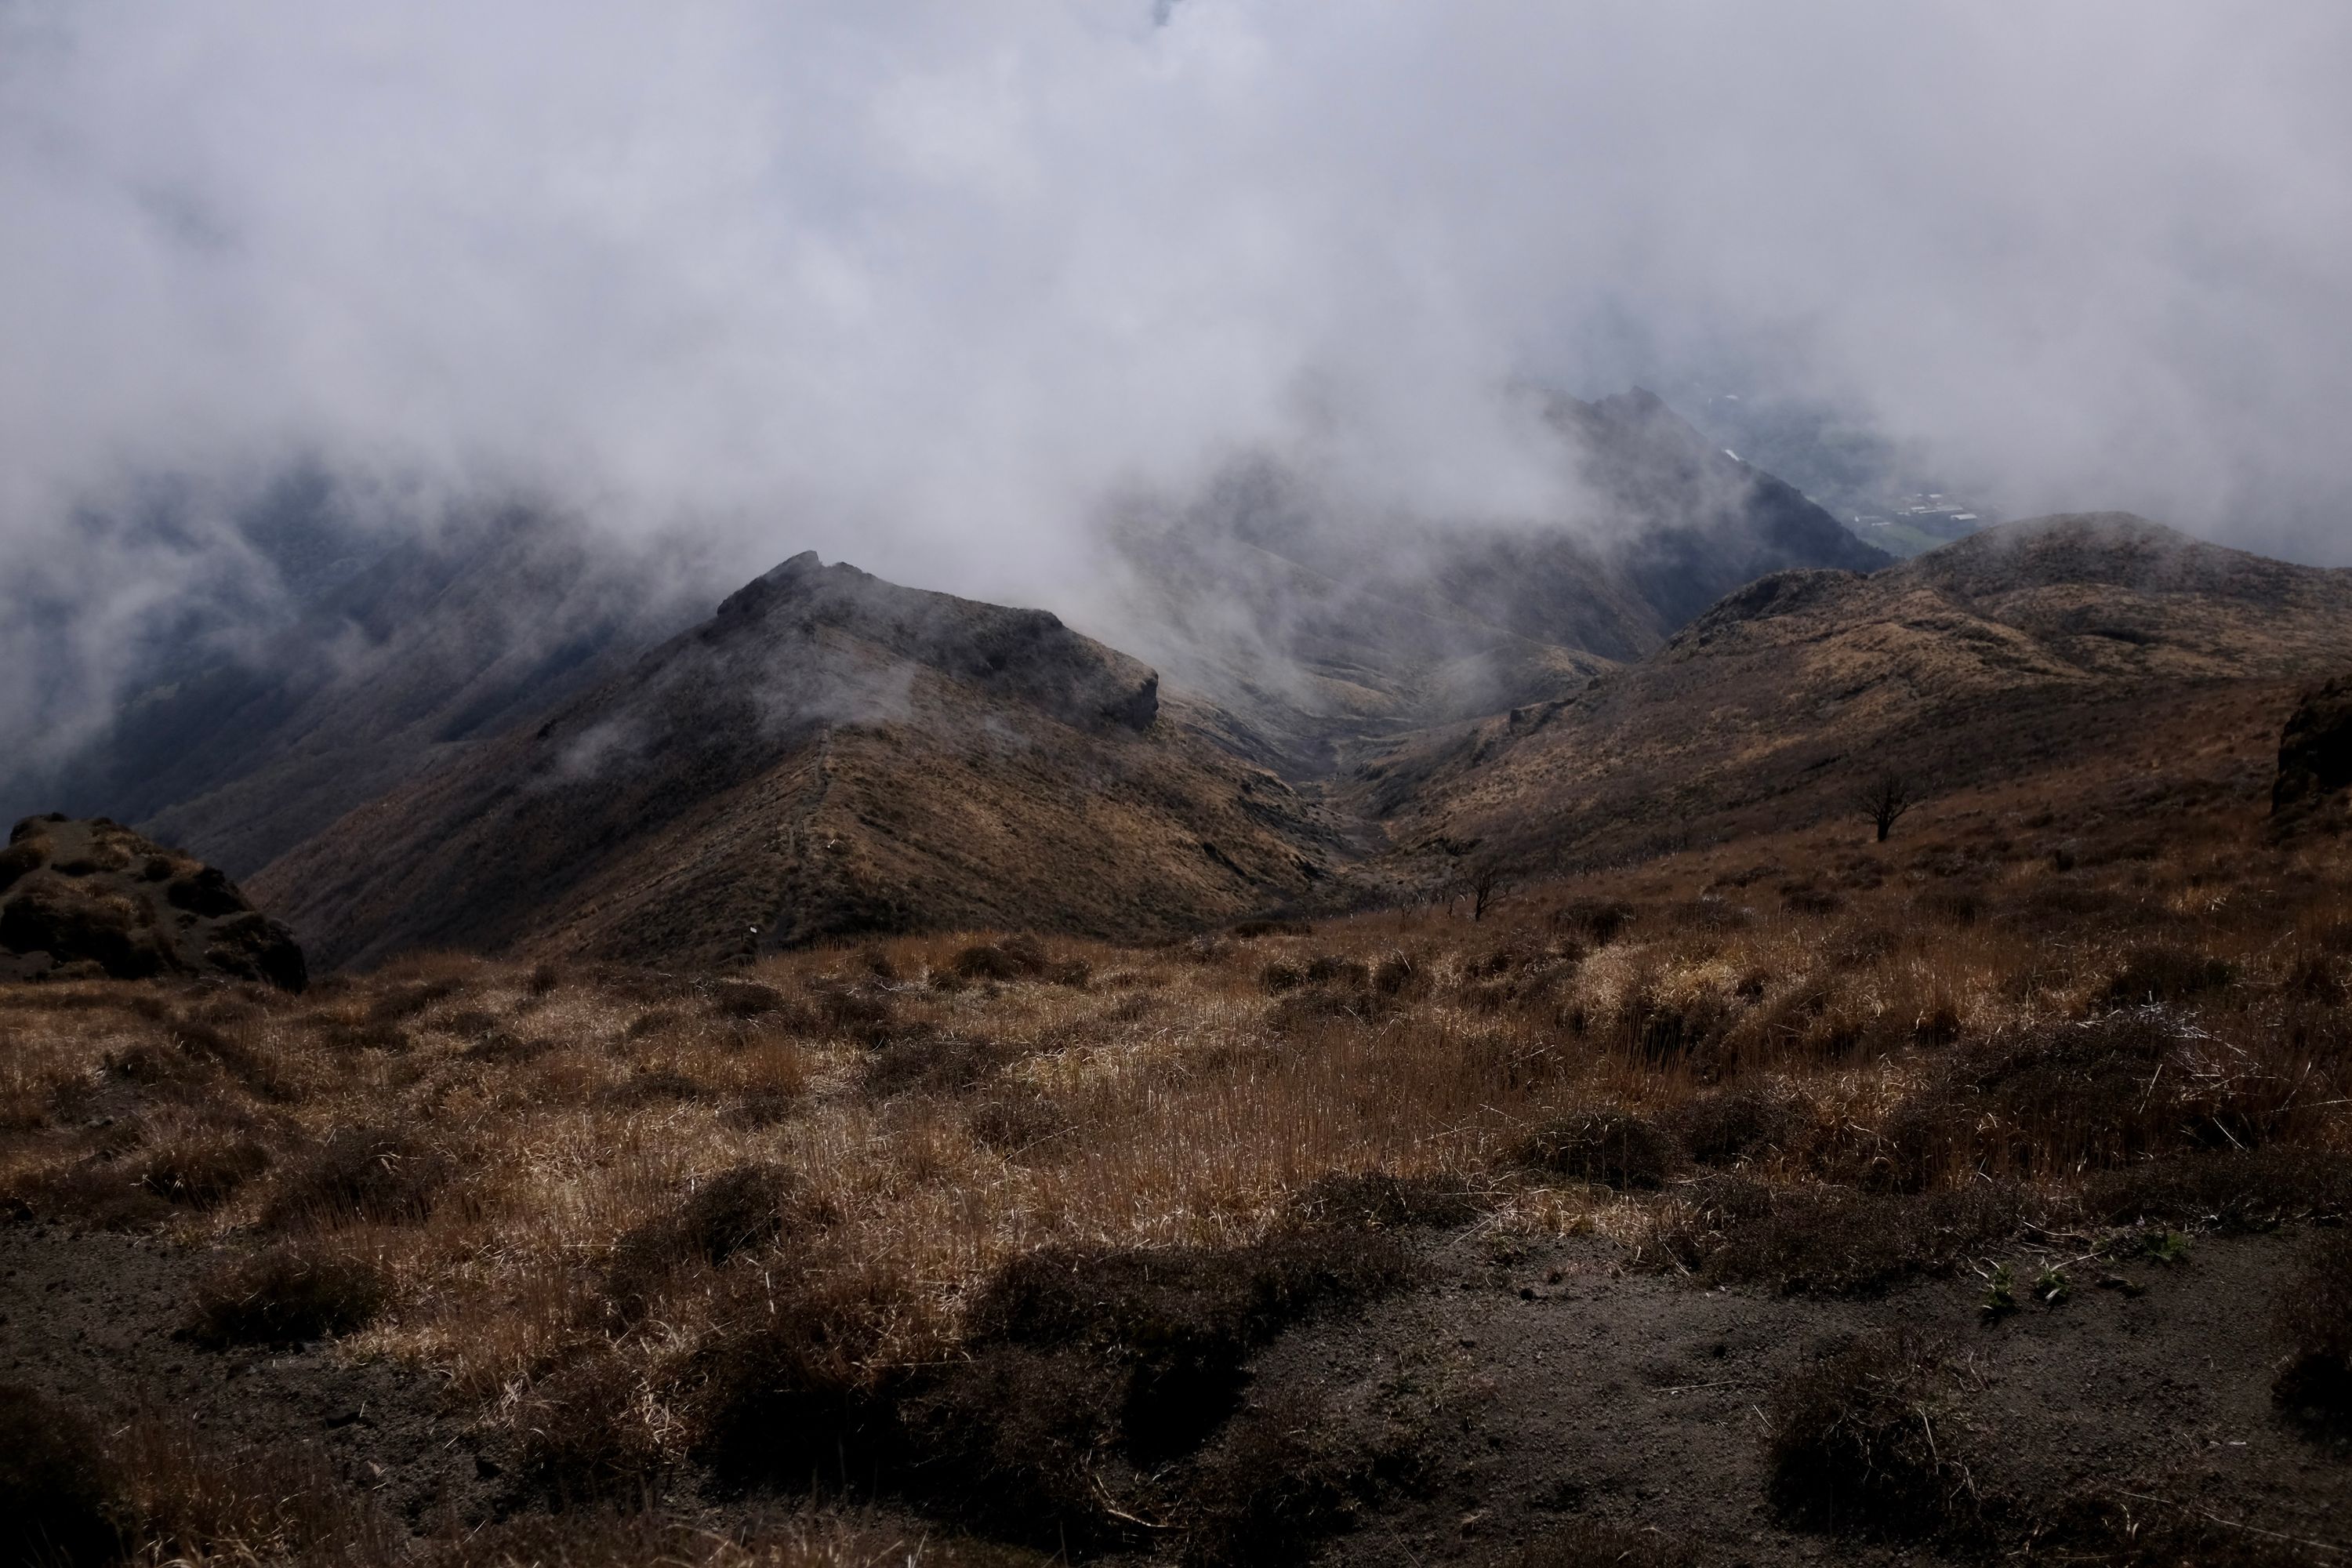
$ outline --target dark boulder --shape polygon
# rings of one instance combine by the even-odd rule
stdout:
[[[286,927],[256,910],[223,872],[159,846],[104,817],[81,822],[53,814],[18,822],[0,859],[0,979],[150,978],[165,975],[220,974],[299,992],[307,984],[306,960]]]
[[[2273,795],[2273,821],[2283,826],[2309,825],[2323,820],[2340,826],[2345,818],[2347,795],[2352,795],[2352,676],[2340,677],[2305,693],[2284,730]]]

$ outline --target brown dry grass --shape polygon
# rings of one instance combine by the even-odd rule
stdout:
[[[1515,894],[1480,922],[1435,908],[1249,930],[1145,951],[967,933],[796,953],[719,979],[421,956],[293,998],[262,991],[82,983],[0,993],[0,1201],[16,1214],[331,1256],[382,1282],[382,1302],[343,1348],[432,1369],[489,1424],[603,1433],[588,1453],[528,1448],[550,1498],[627,1497],[708,1455],[710,1369],[779,1310],[818,1324],[793,1345],[796,1400],[818,1388],[851,1426],[865,1394],[963,1353],[967,1309],[1016,1258],[1251,1248],[1337,1202],[1331,1177],[1378,1172],[1502,1232],[1601,1231],[1645,1263],[1807,1289],[1866,1289],[2006,1240],[2021,1216],[2084,1238],[2139,1221],[2257,1223],[2351,1203],[2352,854],[2337,840],[2275,847],[2224,817],[2100,825],[1991,797],[1948,804],[1922,836],[1874,849],[1840,829],[1759,840]],[[1602,1114],[1640,1129],[1660,1190],[1623,1190],[1530,1148]],[[1410,1219],[1405,1199],[1357,1219]]]

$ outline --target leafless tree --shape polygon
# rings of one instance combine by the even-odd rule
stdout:
[[[1909,781],[1898,772],[1885,770],[1874,775],[1858,788],[1854,797],[1854,807],[1874,823],[1877,842],[1886,842],[1894,826],[1915,804]]]
[[[1502,893],[1512,868],[1500,851],[1486,845],[1483,839],[1440,836],[1433,840],[1433,847],[1447,858],[1447,869],[1444,882],[1449,905],[1457,897],[1467,899],[1474,921],[1480,921]]]

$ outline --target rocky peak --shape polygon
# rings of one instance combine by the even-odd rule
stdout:
[[[898,658],[920,664],[1080,727],[1113,726],[1141,731],[1157,715],[1159,677],[1150,667],[1072,631],[1050,612],[1001,606],[890,584],[845,563],[824,565],[814,551],[794,555],[728,597],[698,637],[720,647],[745,642],[790,644],[830,628]]]

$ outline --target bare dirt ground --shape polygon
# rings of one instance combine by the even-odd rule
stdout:
[[[2264,1561],[2328,1563],[2352,1553],[2352,1455],[2287,1423],[2270,1396],[2278,1352],[2266,1318],[2306,1238],[2292,1234],[2202,1238],[2181,1262],[2085,1270],[2068,1299],[1987,1320],[1979,1278],[1923,1281],[1874,1300],[1827,1300],[1706,1287],[1645,1268],[1619,1244],[1591,1237],[1528,1247],[1479,1226],[1424,1242],[1431,1282],[1361,1312],[1326,1314],[1284,1335],[1255,1361],[1237,1431],[1268,1413],[1303,1426],[1299,1473],[1335,1459],[1351,1476],[1375,1475],[1382,1454],[1409,1460],[1365,1484],[1299,1555],[1331,1563],[1494,1563],[1580,1521],[1653,1539],[1667,1560],[1713,1563],[1977,1560],[1979,1552],[1791,1528],[1770,1506],[1765,1449],[1774,1390],[1858,1336],[1907,1329],[1939,1345],[1953,1370],[1948,1403],[1934,1412],[1989,1517],[2044,1520],[2097,1502],[2150,1527],[2194,1526]],[[174,1334],[204,1256],[146,1238],[22,1226],[0,1229],[0,1379],[38,1388],[117,1429],[137,1419],[183,1424],[224,1448],[304,1454],[417,1538],[458,1539],[514,1510],[508,1439],[457,1408],[426,1376],[320,1345],[275,1352],[200,1350]],[[763,1500],[680,1499],[700,1527],[737,1534],[762,1516]]]

